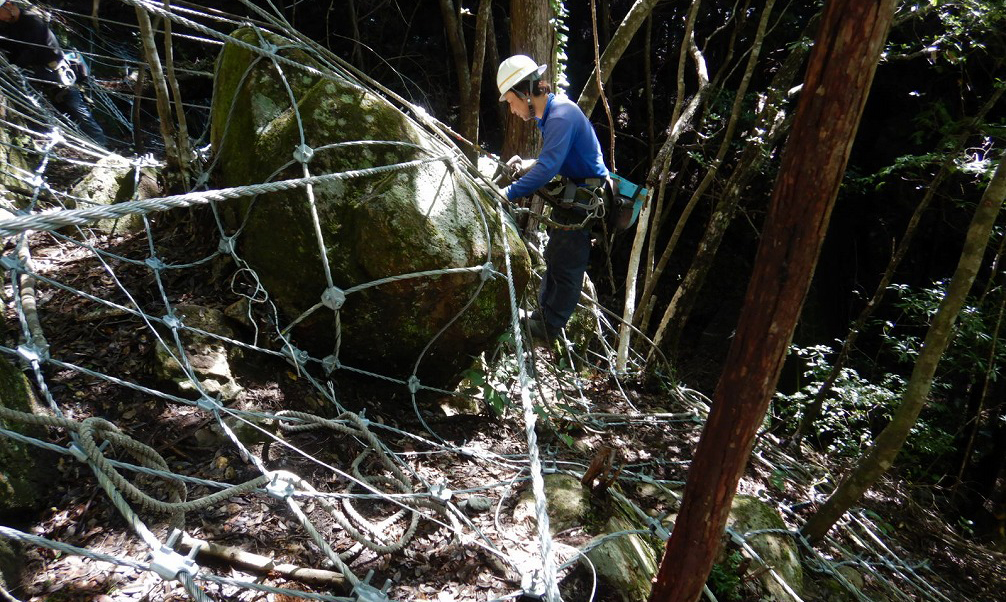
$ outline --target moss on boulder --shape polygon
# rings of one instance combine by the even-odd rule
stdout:
[[[761,532],[768,530],[789,531],[776,509],[758,498],[750,495],[736,495],[733,501],[730,516],[731,527],[740,534],[755,533],[746,538],[748,544],[757,552],[758,556],[786,582],[792,590],[799,595],[803,589],[803,572],[799,552],[793,537],[783,533]],[[759,578],[770,599],[785,602],[794,599],[771,574],[765,572]]]
[[[38,509],[41,503],[42,483],[45,479],[40,461],[40,454],[38,448],[0,435],[0,514]],[[37,413],[39,409],[33,392],[24,374],[4,358],[0,358],[0,405],[11,410],[27,413]],[[31,436],[37,435],[39,429],[26,427],[24,424],[0,418],[0,427],[19,433]]]
[[[293,344],[319,358],[337,354],[340,364],[405,380],[415,371],[423,385],[453,389],[475,356],[493,345],[508,325],[510,301],[505,278],[486,279],[477,271],[409,277],[366,287],[371,282],[422,272],[491,265],[504,271],[503,235],[508,237],[517,290],[523,292],[531,270],[528,252],[516,232],[501,226],[489,195],[451,161],[440,160],[445,148],[387,101],[353,83],[320,75],[266,58],[234,44],[226,44],[217,62],[212,115],[211,139],[224,185],[236,186],[303,177],[306,169],[294,157],[298,149],[311,175],[334,174],[425,159],[428,163],[366,175],[326,180],[313,186],[259,195],[229,203],[232,224],[239,224],[238,253],[254,270],[288,324],[299,319],[293,333]],[[320,65],[277,35],[265,37],[280,55],[312,68]],[[251,44],[260,44],[256,33],[240,29],[232,35]],[[328,289],[329,276],[337,290]],[[339,294],[358,286],[343,298]]]

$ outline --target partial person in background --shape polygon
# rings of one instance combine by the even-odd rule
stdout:
[[[25,11],[9,0],[0,0],[0,51],[6,53],[11,63],[29,72],[33,79],[38,80],[46,96],[55,108],[68,115],[92,141],[102,146],[107,145],[104,131],[94,118],[77,84],[83,82],[88,75],[85,65],[77,53],[64,54],[57,39],[42,16],[32,12]]]

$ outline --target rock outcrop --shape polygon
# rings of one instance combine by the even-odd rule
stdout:
[[[337,177],[306,187],[242,198],[225,204],[235,228],[236,254],[253,268],[288,325],[295,322],[293,344],[332,365],[358,368],[403,380],[415,373],[423,385],[452,389],[475,356],[496,343],[509,324],[510,302],[506,280],[491,273],[505,271],[504,236],[508,238],[518,294],[524,289],[530,273],[529,253],[514,229],[502,226],[490,195],[474,183],[455,159],[442,160],[447,148],[383,98],[349,81],[326,77],[260,55],[235,44],[227,44],[217,62],[212,115],[212,141],[221,185],[239,186],[422,161],[426,162],[357,177]],[[261,40],[252,30],[239,30],[232,35],[253,45],[272,44],[278,54],[308,67],[321,68],[313,58],[277,36]],[[473,268],[452,273],[416,274],[457,268]]]

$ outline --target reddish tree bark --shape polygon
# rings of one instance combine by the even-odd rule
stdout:
[[[539,63],[549,66],[543,77],[553,83],[556,65],[553,28],[550,22],[552,11],[549,3],[538,0],[510,0],[510,12],[511,54],[526,54]],[[541,143],[537,128],[532,123],[524,122],[507,111],[507,116],[502,153],[504,159],[516,154],[526,158],[533,158],[537,156]],[[495,76],[497,66],[493,66],[492,71]]]
[[[894,12],[894,0],[828,0],[809,63],[790,138],[787,142],[736,334],[729,351],[723,373],[714,394],[712,408],[689,471],[680,512],[665,551],[650,602],[693,602],[699,598],[723,533],[733,497],[775,387],[808,288],[878,60]]]

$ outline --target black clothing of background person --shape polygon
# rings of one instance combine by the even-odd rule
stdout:
[[[0,50],[6,53],[11,63],[29,71],[34,78],[43,80],[42,89],[55,108],[67,114],[93,141],[102,146],[106,145],[106,136],[100,125],[96,122],[80,90],[74,85],[63,85],[55,68],[63,56],[60,44],[46,22],[41,16],[31,12],[24,12],[10,2],[3,2],[0,6]]]

